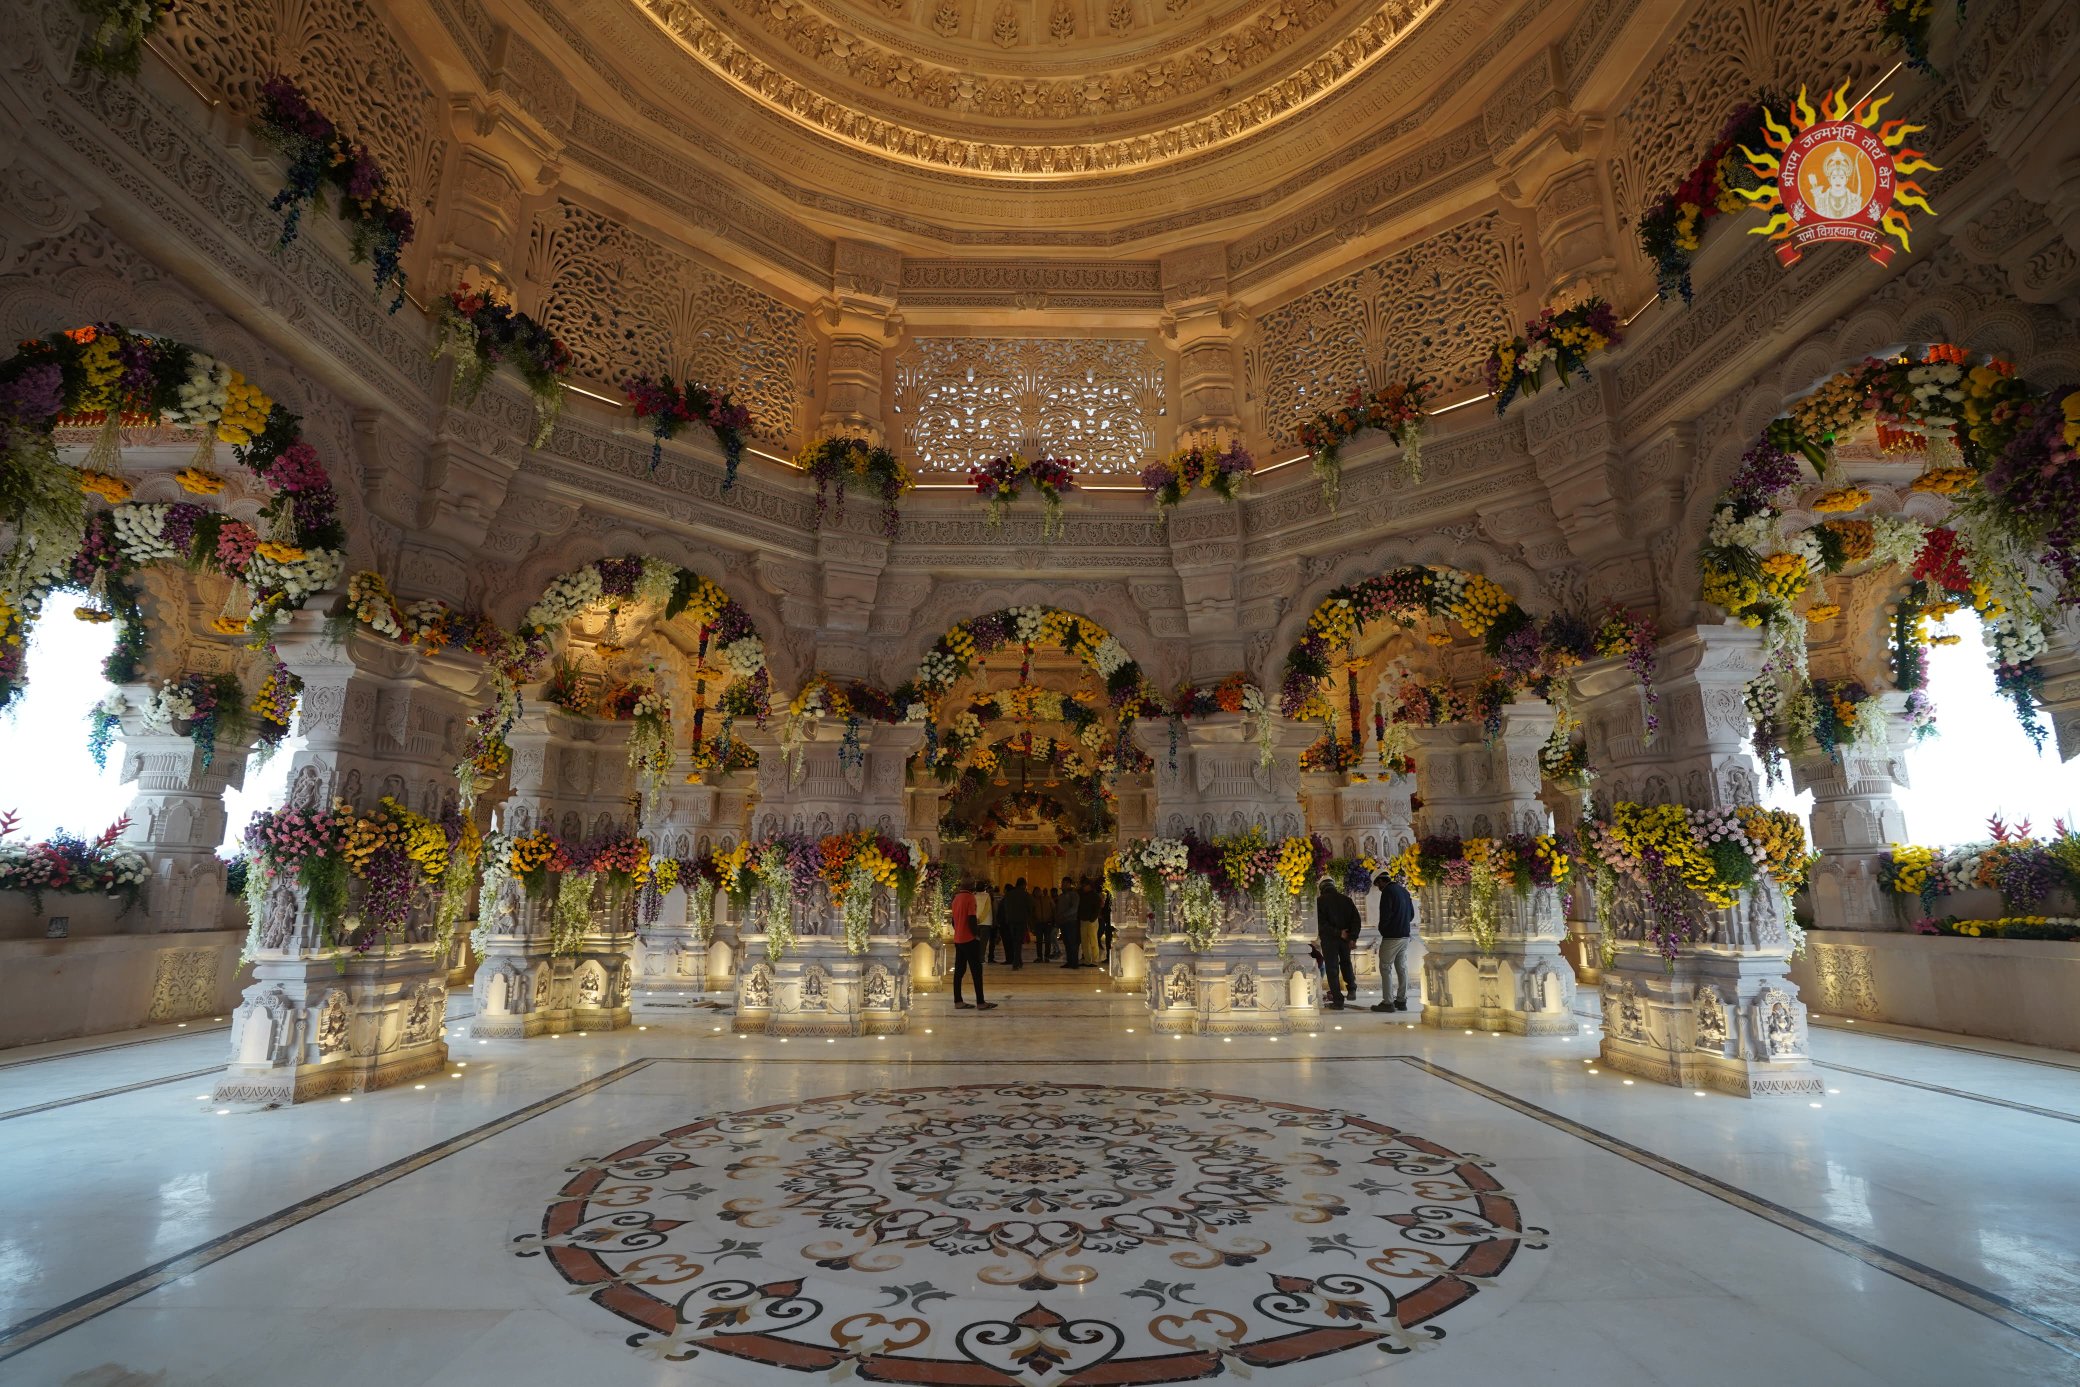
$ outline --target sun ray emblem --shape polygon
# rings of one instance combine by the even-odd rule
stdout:
[[[1758,189],[1738,191],[1753,205],[1772,214],[1767,223],[1749,231],[1777,241],[1777,256],[1786,267],[1797,261],[1807,246],[1830,240],[1861,245],[1875,263],[1887,265],[1895,252],[1887,237],[1897,241],[1899,250],[1910,250],[1908,207],[1936,215],[1919,183],[1904,174],[1941,171],[1904,142],[1910,134],[1927,128],[1898,119],[1879,119],[1890,95],[1849,105],[1847,80],[1813,108],[1803,86],[1790,112],[1790,127],[1764,109],[1765,150],[1741,149],[1750,166],[1764,181]]]

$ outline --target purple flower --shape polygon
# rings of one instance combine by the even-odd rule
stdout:
[[[602,595],[609,597],[628,597],[633,595],[636,583],[641,577],[643,561],[638,555],[623,558],[599,560],[596,565],[601,577]]]
[[[1798,483],[1801,477],[1800,465],[1795,455],[1766,438],[1749,449],[1729,484],[1729,494],[1743,514],[1750,514],[1774,504],[1781,494]]]
[[[166,543],[184,555],[192,548],[199,523],[208,512],[202,506],[186,502],[169,505],[162,527],[162,537]]]

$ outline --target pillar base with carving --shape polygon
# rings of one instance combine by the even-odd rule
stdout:
[[[212,1093],[214,1102],[282,1105],[379,1089],[440,1072],[447,1062],[444,967],[430,943],[391,945],[337,960],[329,953],[263,952],[254,963],[254,978],[232,1020],[232,1057]]]
[[[639,930],[633,943],[633,1003],[647,1009],[693,1009],[707,1001],[709,943],[702,940],[691,923],[668,925],[660,922]]]
[[[1158,1033],[1211,1035],[1284,1034],[1313,1025],[1318,1018],[1318,997],[1303,945],[1295,940],[1282,957],[1275,941],[1268,937],[1222,937],[1202,951],[1193,951],[1182,935],[1155,940],[1146,985],[1153,1027]]]
[[[784,1036],[849,1036],[904,1033],[908,1028],[910,993],[907,960],[910,939],[899,935],[871,935],[866,953],[850,953],[842,938],[824,936],[798,937],[781,960],[768,958],[765,935],[746,936],[734,1030]]]
[[[484,937],[483,956],[472,988],[477,1007],[469,1028],[473,1039],[520,1039],[570,1030],[568,1000],[557,1006],[556,966],[547,937],[495,934]],[[568,979],[568,960],[562,974]]]
[[[1806,1009],[1788,975],[1784,955],[1705,948],[1687,952],[1672,965],[1652,950],[1621,944],[1602,984],[1603,1028],[1601,1063],[1620,1072],[1680,1087],[1711,1089],[1746,1097],[1818,1097],[1826,1087],[1810,1061]]]
[[[1113,942],[1106,968],[1113,991],[1141,993],[1146,990],[1153,945],[1148,935],[1145,912],[1138,898],[1128,891],[1115,892],[1113,907]]]
[[[946,990],[949,985],[949,975],[946,958],[947,948],[934,940],[923,926],[913,928],[908,942],[909,984],[914,993],[926,993]]]
[[[588,930],[580,939],[571,964],[574,983],[570,1015],[573,1028],[582,1031],[610,1031],[632,1025],[631,1005],[633,977],[631,954],[636,939],[632,930]]]
[[[1576,992],[1574,971],[1559,949],[1565,928],[1555,887],[1535,887],[1522,896],[1505,885],[1496,895],[1497,936],[1486,950],[1465,927],[1470,887],[1431,886],[1421,889],[1423,1025],[1524,1035],[1574,1034],[1577,1024],[1572,1008]]]

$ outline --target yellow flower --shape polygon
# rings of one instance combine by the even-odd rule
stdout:
[[[175,475],[175,480],[185,491],[200,495],[213,495],[222,491],[225,483],[219,475],[206,469],[194,467],[180,469]]]
[[[83,471],[79,474],[81,490],[99,496],[111,505],[117,505],[129,500],[133,492],[129,483],[121,477],[111,473],[95,471]]]
[[[1815,498],[1811,503],[1813,509],[1825,513],[1837,513],[1854,511],[1869,503],[1871,495],[1868,490],[1858,487],[1846,487],[1830,490]]]
[[[228,635],[243,635],[249,628],[249,620],[221,615],[212,619],[210,625],[212,630],[219,634]]]
[[[1811,622],[1821,622],[1834,619],[1841,615],[1841,607],[1834,603],[1817,603],[1806,609],[1806,619]]]
[[[1763,592],[1787,602],[1794,601],[1808,586],[1810,577],[1806,561],[1801,555],[1789,552],[1780,552],[1763,559],[1761,585]]]
[[[1966,467],[1938,468],[1927,470],[1915,478],[1910,487],[1911,491],[1932,493],[1947,496],[1956,494],[1974,485],[1978,475]]]
[[[256,552],[261,557],[277,563],[290,563],[299,561],[305,557],[305,552],[301,547],[274,541],[266,541],[258,545]]]

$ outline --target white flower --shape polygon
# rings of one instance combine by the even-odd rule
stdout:
[[[918,682],[928,688],[939,689],[949,686],[959,677],[960,671],[955,659],[945,652],[936,649],[927,653],[921,662],[918,673]]]
[[[910,724],[921,724],[930,720],[932,706],[924,700],[913,700],[904,708],[904,722]]]
[[[192,719],[197,711],[192,697],[184,688],[169,684],[153,692],[140,711],[145,727],[152,731],[168,731],[176,723]]]
[[[1818,573],[1823,570],[1823,555],[1820,540],[1811,529],[1800,531],[1786,539],[1782,546],[1782,552],[1796,554],[1804,560],[1810,572]]]
[[[681,571],[677,564],[653,558],[645,558],[641,575],[634,586],[634,599],[640,603],[662,607],[669,601]]]
[[[1009,628],[1012,639],[1022,643],[1031,643],[1039,639],[1044,618],[1044,609],[1031,605],[1008,608]]]
[[[1775,552],[1777,547],[1777,515],[1768,511],[1738,520],[1732,507],[1723,505],[1715,511],[1707,536],[1707,543],[1715,547],[1743,548],[1762,555]]]
[[[119,505],[112,513],[116,543],[131,560],[140,564],[183,557],[180,551],[165,540],[163,531],[169,507],[161,502]]]
[[[1873,547],[1870,563],[1871,568],[1881,568],[1893,563],[1907,563],[1916,556],[1925,542],[1927,527],[1920,521],[1902,517],[1875,516],[1871,518]]]
[[[334,583],[344,567],[344,555],[338,551],[310,548],[301,559],[283,563],[256,554],[248,566],[244,580],[257,591],[265,593],[280,592],[294,605]]]
[[[766,665],[762,639],[756,636],[745,636],[723,647],[720,653],[727,668],[740,678],[751,679]]]
[[[602,579],[595,565],[587,566],[553,580],[538,601],[524,616],[523,624],[530,628],[547,629],[556,627],[583,611],[602,596]]]
[[[191,359],[189,375],[178,388],[178,405],[166,415],[170,422],[198,427],[213,425],[221,418],[227,400],[232,371],[229,366],[197,353]]]
[[[1107,679],[1116,671],[1128,663],[1130,658],[1124,648],[1115,637],[1108,635],[1091,651],[1091,664],[1100,676]]]

